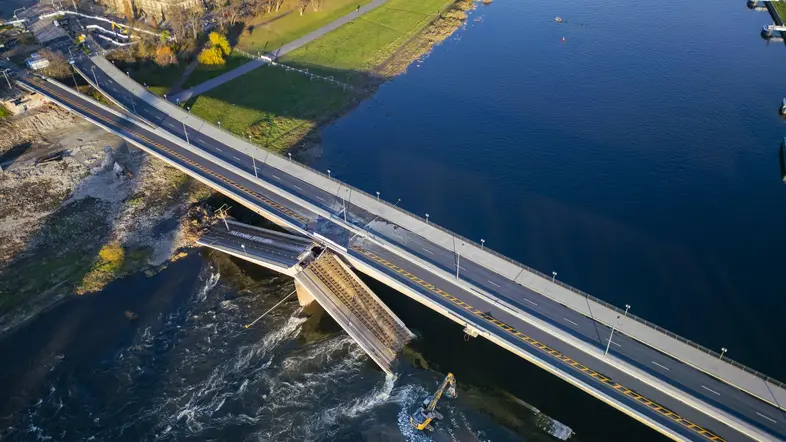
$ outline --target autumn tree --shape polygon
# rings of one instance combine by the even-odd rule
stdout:
[[[186,8],[178,7],[174,7],[168,13],[168,22],[172,33],[177,40],[181,41],[186,38],[187,34],[189,31],[189,17]]]
[[[311,0],[298,0],[298,8],[300,16],[304,15],[305,10],[309,4]]]
[[[231,49],[228,41],[226,37],[216,32],[211,32],[208,37],[211,47],[215,47],[220,49],[223,55],[229,55]]]
[[[198,63],[205,65],[220,65],[225,63],[223,53],[221,49],[217,47],[210,47],[202,50],[198,57]]]
[[[322,0],[311,0],[311,5],[314,12],[319,11],[322,5]]]
[[[160,66],[165,66],[177,63],[177,59],[171,47],[167,45],[163,45],[156,49],[154,59],[156,63]]]

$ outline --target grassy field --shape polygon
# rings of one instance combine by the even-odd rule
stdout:
[[[435,18],[445,6],[454,2],[443,0],[389,0],[388,2],[350,23],[283,57],[281,62],[322,69],[341,71],[346,80],[355,82],[362,77],[359,73],[372,71],[389,57],[400,47]]]
[[[196,98],[192,105],[192,112],[213,123],[220,120],[223,127],[243,137],[250,137],[257,143],[275,150],[283,150],[294,146],[321,123],[329,120],[345,110],[359,98],[357,94],[293,72],[288,74],[283,69],[274,67],[261,67]],[[428,25],[448,6],[455,3],[450,0],[391,0],[354,21],[283,57],[282,62],[295,66],[307,67],[313,72],[356,84],[366,86],[377,84],[376,69],[417,35],[432,35],[433,31],[420,33]]]
[[[786,20],[786,3],[784,3],[779,1],[777,2],[772,2],[771,5],[773,6],[781,20]]]
[[[174,84],[178,81],[187,66],[187,62],[181,61],[180,63],[163,67],[151,62],[128,64],[116,62],[117,67],[125,72],[131,72],[132,77],[140,84],[146,84],[149,90],[155,94],[161,96]]]
[[[341,110],[354,98],[352,94],[320,81],[312,81],[307,77],[299,74],[289,73],[282,69],[268,66],[263,66],[212,90],[205,95],[198,97],[192,106],[192,112],[214,124],[220,120],[223,127],[243,137],[251,136],[253,141],[275,150],[285,149],[311,131],[318,122]]]
[[[261,16],[249,24],[246,31],[242,34],[236,47],[251,53],[262,52],[270,52],[335,20],[353,11],[359,5],[367,4],[370,0],[326,0],[320,10],[315,12],[309,6],[303,16],[299,15],[296,6],[296,0],[287,0],[279,12]]]
[[[248,57],[235,53],[231,53],[226,59],[226,64],[218,66],[204,65],[199,64],[184,83],[181,89],[187,89],[203,82],[211,79],[251,61]]]

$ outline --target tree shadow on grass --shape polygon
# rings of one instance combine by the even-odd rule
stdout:
[[[313,76],[276,66],[262,66],[190,100],[184,104],[194,113],[213,125],[219,125],[244,139],[249,138],[256,143],[277,151],[288,149],[305,139],[318,139],[319,127],[352,110],[361,101],[371,96],[380,82],[378,78],[363,72],[333,70],[317,67],[291,66],[300,69],[308,69]],[[353,88],[329,82],[329,76],[335,80],[352,78]]]

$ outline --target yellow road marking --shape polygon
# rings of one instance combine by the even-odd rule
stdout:
[[[664,416],[711,441],[725,441],[721,437],[681,417],[677,414],[603,375],[520,332],[513,327],[475,308],[416,276],[396,265],[384,259],[369,251],[364,250],[357,245],[353,245],[352,249],[414,282],[432,292],[436,293],[460,307],[466,310],[543,352],[548,354],[607,385],[648,408]]]
[[[270,199],[242,185],[232,182],[227,178],[215,172],[205,168],[193,161],[178,153],[173,151],[137,132],[127,128],[121,128],[132,134],[138,138],[154,146],[209,175],[214,178],[229,185],[240,189],[280,212],[296,219],[305,224],[309,223],[309,219]],[[114,127],[119,127],[117,123],[84,107],[78,103],[70,101],[68,98],[57,92],[38,84],[40,88],[56,96],[62,100],[78,108],[84,112]]]

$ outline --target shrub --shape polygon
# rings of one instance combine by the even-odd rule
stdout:
[[[198,57],[199,64],[210,65],[220,65],[225,63],[223,55],[223,51],[218,47],[209,47],[211,48],[206,48],[201,51]]]
[[[228,40],[222,35],[212,31],[209,35],[209,40],[211,44],[211,47],[216,48],[220,48],[224,55],[229,55],[231,49]]]
[[[164,66],[178,63],[177,62],[177,59],[171,47],[167,46],[162,46],[157,48],[155,54],[155,62],[160,66]]]

